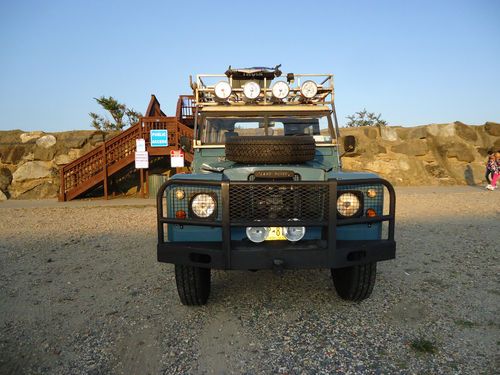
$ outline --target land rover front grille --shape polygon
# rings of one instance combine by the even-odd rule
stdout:
[[[267,185],[237,184],[239,185],[230,185],[230,217],[232,221],[248,221],[269,219],[286,220],[295,219],[307,221],[324,221],[328,220],[328,186],[303,184],[295,185],[265,184]]]

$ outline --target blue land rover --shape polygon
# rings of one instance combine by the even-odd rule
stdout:
[[[360,301],[369,297],[375,284],[377,262],[394,258],[395,193],[391,184],[373,174],[342,171],[338,129],[334,101],[333,76],[329,74],[284,74],[277,68],[230,69],[223,75],[198,75],[193,84],[196,107],[192,174],[176,174],[161,187],[157,196],[158,241],[157,250],[158,262],[174,263],[177,288],[181,302],[186,305],[204,305],[210,295],[211,269],[234,270],[250,270],[273,269],[278,272],[288,269],[330,269],[336,291],[342,299]],[[355,138],[344,137],[343,152],[354,152]]]

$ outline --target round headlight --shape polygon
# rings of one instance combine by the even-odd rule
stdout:
[[[277,81],[279,82],[274,83],[272,87],[272,93],[275,98],[279,99],[283,99],[287,97],[289,93],[290,89],[288,84],[286,82],[282,81]]]
[[[295,242],[301,240],[304,236],[306,231],[305,227],[285,227],[284,230],[284,234],[287,239],[292,242]]]
[[[263,242],[267,237],[269,232],[269,228],[265,227],[247,227],[246,230],[247,237],[253,242],[258,243]]]
[[[225,81],[219,81],[214,87],[214,91],[216,96],[220,99],[226,99],[231,95],[232,91],[232,89],[229,83]]]
[[[243,87],[243,92],[246,98],[251,99],[255,99],[259,96],[260,92],[260,87],[258,83],[253,81],[246,83]]]
[[[317,93],[318,91],[318,87],[316,83],[314,81],[308,80],[303,83],[300,90],[302,95],[306,98],[310,99],[314,97]]]
[[[352,193],[343,193],[338,197],[337,202],[337,209],[341,216],[348,217],[353,216],[359,212],[361,204],[360,200],[358,196]]]
[[[191,201],[191,209],[194,214],[195,215],[200,218],[207,218],[214,214],[216,207],[216,202],[213,196],[209,194],[200,193],[194,196]]]

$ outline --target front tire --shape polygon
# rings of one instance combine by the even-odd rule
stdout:
[[[376,279],[376,268],[377,262],[365,264],[331,270],[334,285],[337,292],[340,297],[345,300],[360,302],[371,296]]]
[[[206,304],[210,294],[211,278],[211,270],[212,269],[181,265],[175,265],[175,275],[178,294],[182,304],[190,306],[198,306]]]

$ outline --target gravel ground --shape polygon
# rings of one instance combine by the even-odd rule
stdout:
[[[181,306],[176,293],[173,266],[155,262],[155,211],[152,200],[62,203],[50,202],[8,202],[0,205],[0,373],[101,374],[167,374],[276,373],[280,374],[359,373],[436,373],[490,374],[498,371],[500,358],[499,280],[500,192],[487,192],[478,188],[398,188],[397,225],[397,260],[379,263],[377,284],[371,299],[361,303],[348,303],[336,297],[328,270],[288,271],[281,277],[267,271],[252,272],[213,272],[213,293],[206,307],[192,308]]]

